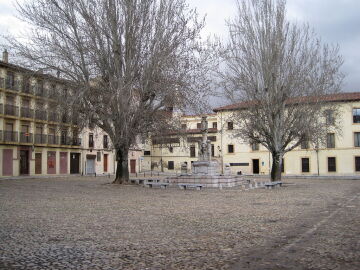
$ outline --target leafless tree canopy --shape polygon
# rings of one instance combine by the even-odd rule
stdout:
[[[324,95],[339,92],[343,77],[339,70],[343,62],[338,53],[338,48],[322,44],[308,25],[299,25],[291,23],[286,19],[286,0],[245,0],[238,2],[238,14],[236,18],[229,22],[230,40],[222,56],[225,64],[225,70],[221,75],[223,85],[227,95],[233,102],[240,101],[249,101],[249,107],[234,114],[240,128],[239,135],[252,142],[261,143],[272,153],[273,160],[272,175],[272,180],[281,178],[281,160],[284,154],[293,149],[305,140],[314,141],[319,141],[330,127],[329,122],[324,120]],[[326,107],[336,115],[336,109],[334,104],[327,103]]]
[[[41,68],[54,72],[60,72],[61,77],[70,80],[75,90],[72,100],[67,99],[66,104],[77,107],[90,121],[108,133],[117,152],[118,160],[123,169],[118,168],[117,179],[128,179],[127,164],[128,148],[133,145],[136,137],[164,128],[164,123],[169,124],[169,111],[173,108],[180,109],[190,105],[199,105],[208,88],[209,81],[206,75],[207,67],[211,62],[210,55],[205,52],[200,39],[200,32],[204,24],[203,20],[199,20],[196,11],[189,9],[184,0],[32,0],[19,6],[21,17],[34,27],[27,39],[10,39],[12,46],[17,54]]]

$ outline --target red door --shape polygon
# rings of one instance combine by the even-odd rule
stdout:
[[[13,174],[13,149],[3,149],[3,176],[12,176]]]
[[[67,163],[68,153],[66,152],[60,152],[60,174],[67,174],[67,166],[68,168]]]
[[[56,152],[54,151],[48,151],[47,156],[47,173],[50,174],[56,174]]]
[[[132,159],[130,161],[130,173],[136,173],[136,160]]]

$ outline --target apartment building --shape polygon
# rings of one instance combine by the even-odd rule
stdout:
[[[81,133],[81,137],[83,142],[82,148],[83,152],[82,160],[81,161],[83,170],[82,173],[90,175],[94,174],[98,175],[105,174],[115,174],[116,165],[115,154],[110,140],[108,134],[98,127],[91,128],[84,128]]]
[[[2,59],[0,63],[0,176],[39,175],[70,174],[77,174],[82,172],[81,155],[81,141],[77,127],[76,116],[68,113],[61,114],[57,108],[57,103],[51,98],[56,91],[67,91],[62,80],[55,77],[35,72],[10,63],[8,59],[8,53],[4,50]]]
[[[81,162],[83,170],[81,174],[88,175],[102,175],[115,174],[117,165],[115,149],[114,148],[110,138],[107,133],[98,127],[92,128],[84,128],[80,134],[82,141],[82,149],[83,153]],[[138,138],[136,146],[131,148],[128,155],[129,173],[134,174],[140,172],[143,158],[143,145]]]
[[[284,175],[307,175],[348,176],[360,174],[360,92],[330,95],[326,97],[328,102],[334,102],[338,104],[340,109],[341,134],[337,132],[326,134],[327,144],[317,149],[309,143],[305,143],[284,155],[282,170]],[[225,164],[229,165],[233,174],[241,173],[246,174],[270,174],[272,160],[269,151],[261,145],[251,143],[235,135],[237,127],[232,121],[230,116],[233,111],[245,105],[240,103],[213,109],[216,114],[209,114],[207,119],[209,124],[209,138],[212,143],[212,152],[213,160],[217,160],[220,165],[220,173]],[[144,164],[147,169],[160,170],[172,172],[180,172],[181,163],[186,162],[190,171],[192,161],[197,160],[198,152],[198,141],[201,137],[200,128],[201,116],[184,116],[182,121],[188,137],[174,136],[167,137],[162,145],[156,138],[145,146],[144,157]]]

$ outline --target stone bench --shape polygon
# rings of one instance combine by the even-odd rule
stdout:
[[[202,184],[191,184],[182,183],[178,184],[178,185],[180,189],[184,189],[184,190],[188,188],[195,188],[197,190],[202,190],[200,189],[204,187],[204,185]]]
[[[264,184],[265,188],[271,189],[272,188],[276,188],[274,187],[280,186],[280,187],[282,186],[282,182],[280,181],[276,181],[274,182],[268,182]]]
[[[144,184],[145,187],[149,187],[150,188],[155,187],[159,187],[164,189],[168,187],[169,183],[161,182],[153,182],[145,181]]]
[[[142,184],[144,183],[144,179],[130,179],[130,182],[133,184],[139,184],[137,185]]]

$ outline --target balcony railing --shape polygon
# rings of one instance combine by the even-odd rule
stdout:
[[[52,135],[48,135],[48,144],[58,144],[58,136]]]
[[[35,134],[35,144],[45,144],[47,143],[46,140],[47,142],[46,138],[47,140],[47,135],[43,134]]]
[[[34,90],[35,90],[34,92],[36,96],[46,97],[44,96],[46,96],[46,92],[44,87],[42,86],[34,86]]]
[[[20,132],[20,142],[23,143],[32,143],[33,141],[33,134],[31,133]]]
[[[46,116],[46,111],[42,110],[36,110],[35,113],[35,119],[42,120],[46,121],[47,117],[46,118],[47,114]]]
[[[53,112],[49,112],[48,115],[48,121],[58,122],[56,121],[58,121],[58,117],[57,113]]]
[[[17,116],[18,116],[18,107],[10,104],[5,104],[5,109],[4,114],[8,115]]]
[[[33,118],[33,110],[27,107],[21,107],[20,110],[20,116],[26,118]]]
[[[72,145],[75,146],[81,146],[81,138],[72,138]]]
[[[31,85],[28,83],[24,83],[22,86],[21,90],[23,93],[32,94],[33,94],[33,90]]]
[[[60,138],[60,144],[63,145],[72,145],[72,141],[70,137],[66,137],[62,136]]]
[[[4,141],[7,142],[18,142],[18,133],[13,131],[4,131]]]
[[[21,86],[21,82],[17,80],[9,79],[11,78],[6,78],[5,83],[5,88],[9,90],[18,91],[20,90]]]

